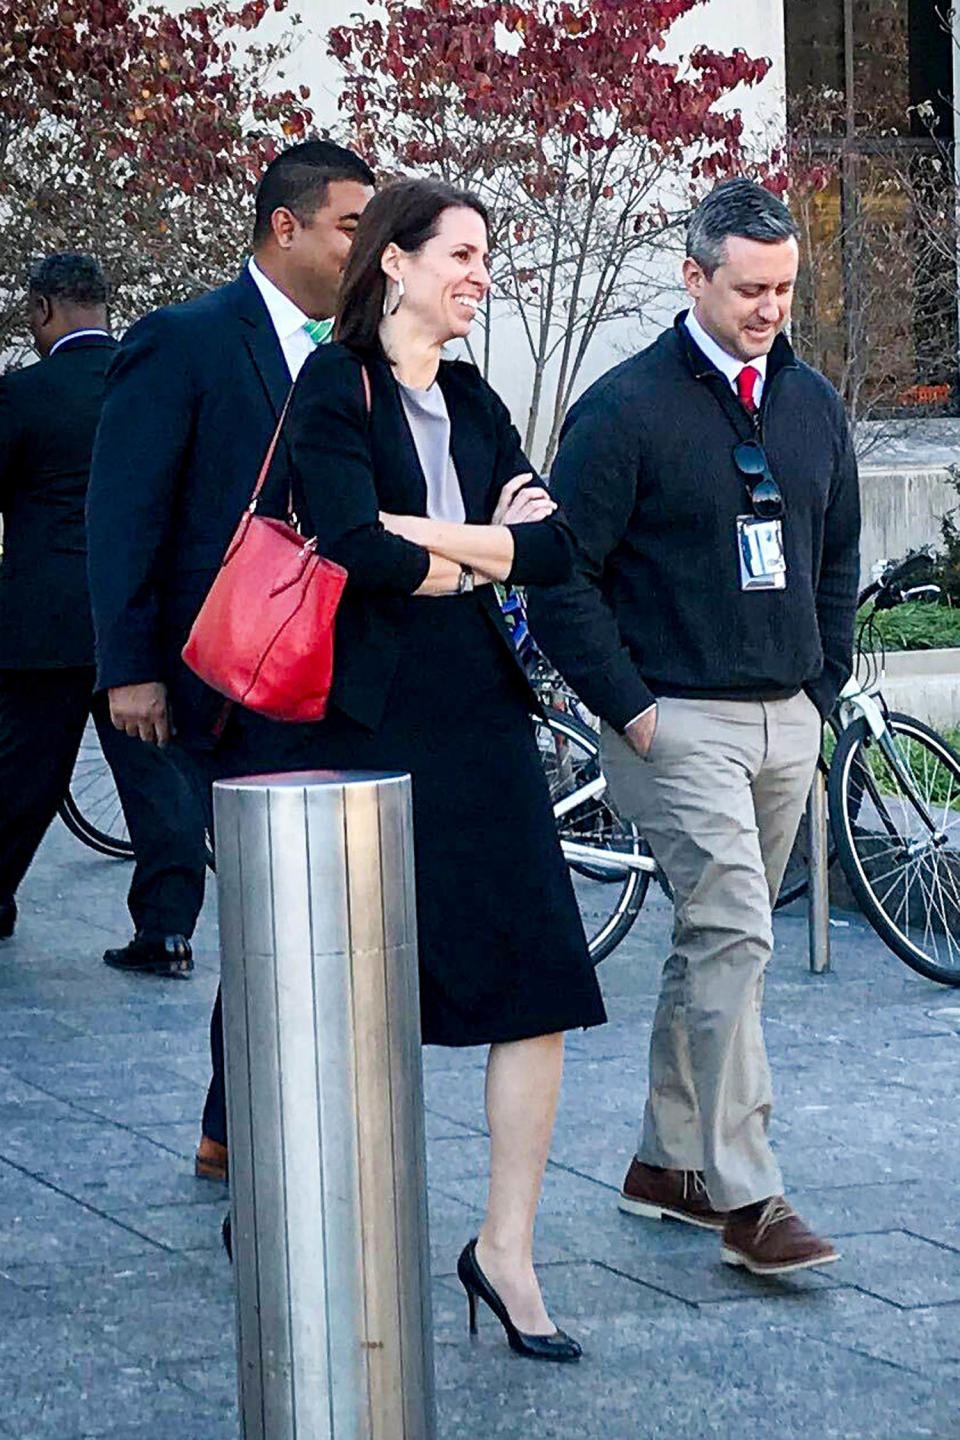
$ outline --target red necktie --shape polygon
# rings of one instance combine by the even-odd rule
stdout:
[[[754,414],[757,408],[754,397],[756,383],[760,378],[760,373],[756,368],[745,364],[736,377],[737,394],[740,400],[750,414]]]

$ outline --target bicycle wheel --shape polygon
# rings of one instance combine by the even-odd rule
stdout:
[[[537,743],[548,782],[561,842],[586,848],[597,858],[592,865],[589,856],[567,859],[592,959],[595,965],[608,956],[630,930],[645,899],[653,866],[652,858],[647,869],[601,863],[609,856],[649,857],[649,850],[633,823],[621,820],[606,797],[606,785],[600,766],[599,739],[594,732],[565,713],[548,711],[545,719],[536,718]],[[602,872],[602,880],[593,877]]]
[[[844,732],[838,743],[828,778],[830,812],[843,871],[866,917],[887,946],[919,974],[943,984],[960,985],[960,758],[934,730],[910,716],[893,712],[886,717],[890,748],[873,736],[863,717]]]
[[[68,793],[59,808],[59,814],[70,831],[81,841],[99,853],[118,859],[132,859],[134,852],[111,770],[103,754],[93,719],[88,719],[75,763]]]

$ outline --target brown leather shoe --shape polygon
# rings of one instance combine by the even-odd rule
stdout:
[[[745,1216],[737,1210],[728,1214],[723,1233],[722,1260],[729,1265],[742,1266],[757,1275],[776,1275],[827,1264],[837,1260],[840,1256],[831,1243],[815,1235],[781,1195],[767,1200],[758,1216]]]
[[[618,1203],[621,1210],[629,1214],[657,1219],[669,1218],[707,1229],[723,1229],[726,1217],[711,1208],[701,1172],[670,1169],[658,1169],[645,1164],[635,1156],[625,1178]]]
[[[228,1175],[228,1147],[203,1134],[195,1158],[195,1173],[197,1177],[226,1182]]]

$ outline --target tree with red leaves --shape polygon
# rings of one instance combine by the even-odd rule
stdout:
[[[371,0],[379,14],[331,30],[327,46],[345,74],[339,105],[360,147],[383,168],[431,173],[475,190],[489,204],[493,217],[494,291],[520,318],[533,366],[526,443],[533,445],[548,375],[555,388],[544,449],[549,464],[589,346],[603,324],[638,313],[648,295],[654,260],[705,186],[747,167],[741,114],[728,103],[737,87],[757,85],[771,65],[738,49],[728,56],[699,46],[680,62],[662,56],[671,26],[707,0],[527,0],[522,3],[472,3],[468,0]],[[482,366],[490,364],[489,310]]]
[[[12,358],[26,346],[20,302],[28,259],[55,249],[90,251],[103,263],[117,290],[120,319],[128,319],[164,302],[183,299],[230,276],[248,243],[249,195],[260,172],[286,138],[300,139],[313,116],[305,107],[308,91],[272,90],[267,82],[290,47],[290,35],[268,46],[251,43],[268,10],[283,11],[288,0],[248,0],[233,7],[225,0],[197,4],[175,15],[157,5],[144,8],[131,0],[9,0],[0,7],[0,353]]]

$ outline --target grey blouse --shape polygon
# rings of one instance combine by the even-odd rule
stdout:
[[[417,453],[426,481],[428,518],[460,523],[466,519],[461,489],[450,449],[450,420],[440,385],[435,382],[427,390],[419,390],[399,383],[401,401],[412,433]]]

